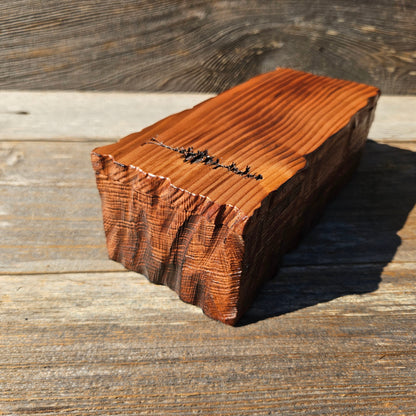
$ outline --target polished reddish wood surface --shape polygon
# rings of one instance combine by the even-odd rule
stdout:
[[[117,143],[95,149],[92,158],[103,206],[104,225],[110,257],[147,276],[153,282],[167,285],[176,291],[183,300],[200,306],[207,315],[229,324],[235,324],[250,304],[260,284],[276,273],[280,257],[296,244],[302,232],[313,222],[335,190],[347,179],[357,162],[371,123],[379,91],[374,87],[286,69],[278,69],[253,79],[183,112],[170,116],[139,132],[128,136]]]

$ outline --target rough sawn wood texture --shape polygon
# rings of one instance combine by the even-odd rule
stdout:
[[[7,89],[55,90],[158,91],[177,91],[222,92],[258,74],[280,67],[288,66],[296,69],[379,86],[385,94],[416,94],[416,56],[415,51],[416,27],[415,23],[416,2],[409,0],[341,0],[333,1],[281,0],[277,1],[245,0],[151,0],[73,0],[64,2],[39,0],[1,0],[0,5],[1,46],[0,51],[0,88]]]
[[[166,118],[139,132],[129,135],[118,143],[94,149],[92,158],[102,202],[109,257],[144,275],[152,282],[169,286],[186,302],[200,306],[206,315],[233,326],[250,305],[260,285],[276,273],[281,256],[292,248],[321,211],[335,190],[346,181],[357,163],[371,124],[379,92],[376,87],[280,68],[254,78],[190,109]]]

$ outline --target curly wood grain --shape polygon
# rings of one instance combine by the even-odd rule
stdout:
[[[357,163],[371,124],[379,90],[366,85],[280,68],[251,80],[183,112],[172,115],[137,133],[132,134],[117,143],[94,149],[92,158],[103,206],[104,224],[110,258],[148,277],[152,282],[169,286],[185,301],[200,306],[207,315],[228,324],[235,324],[250,304],[261,283],[276,272],[281,256],[295,245],[301,235],[315,220],[332,194],[349,176]],[[249,166],[263,177],[259,180],[240,175],[231,169],[216,168],[213,164],[186,161],[178,150],[184,148],[204,150],[218,158],[223,166]],[[155,138],[165,145],[154,145]]]

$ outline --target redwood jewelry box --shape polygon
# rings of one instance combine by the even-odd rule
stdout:
[[[210,317],[233,326],[249,307],[262,283],[276,275],[282,255],[295,246],[301,236],[316,219],[336,190],[346,182],[356,166],[374,116],[375,106],[380,93],[377,88],[353,82],[325,77],[288,69],[279,69],[256,77],[192,108],[170,116],[139,132],[131,134],[114,144],[96,148],[92,153],[92,162],[102,203],[103,218],[109,257],[128,268],[144,275],[152,282],[169,286],[184,301],[198,306]]]

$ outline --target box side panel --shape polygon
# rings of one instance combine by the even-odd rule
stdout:
[[[176,204],[169,193],[155,189],[144,192],[139,182],[147,179],[136,178],[126,169],[123,177],[123,168],[104,158],[93,154],[93,164],[96,171],[97,186],[102,200],[103,219],[109,257],[129,269],[145,275],[151,282],[168,286],[176,292],[183,301],[200,306],[206,315],[226,323],[234,321],[236,316],[243,254],[243,240],[240,235],[221,222],[221,212],[217,212],[213,219],[210,209],[196,213],[191,210],[186,210]]]
[[[374,97],[369,100],[368,105],[353,116],[347,126],[331,137],[318,148],[306,156],[307,164],[303,169],[276,191],[269,195],[247,223],[243,234],[246,248],[243,265],[243,273],[240,291],[238,309],[238,315],[240,318],[249,307],[262,283],[276,275],[281,259],[285,253],[294,248],[306,232],[316,222],[323,211],[327,203],[348,180],[358,164],[361,153],[368,135],[369,129],[374,116],[375,105],[378,97]]]

